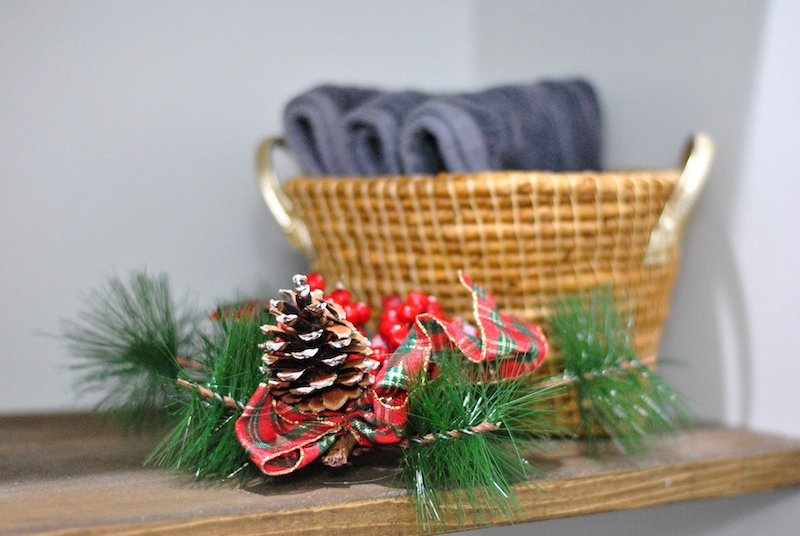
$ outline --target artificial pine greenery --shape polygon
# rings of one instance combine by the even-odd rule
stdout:
[[[149,419],[155,414],[168,419],[175,426],[147,461],[170,469],[187,471],[199,478],[225,479],[247,467],[247,458],[232,428],[239,413],[219,402],[205,398],[196,390],[178,388],[177,380],[182,379],[243,403],[247,401],[264,377],[259,369],[261,350],[257,347],[265,338],[259,327],[271,321],[271,316],[251,303],[217,308],[209,330],[203,330],[197,314],[184,304],[175,304],[169,279],[165,275],[151,276],[145,273],[133,273],[127,284],[117,277],[110,279],[107,288],[91,292],[85,301],[86,309],[78,314],[79,321],[64,323],[64,336],[78,361],[74,368],[82,373],[75,387],[82,393],[101,392],[105,395],[96,408],[119,418],[122,425],[142,430],[154,424]]]
[[[169,280],[165,275],[154,277],[143,272],[132,274],[127,284],[118,277],[109,279],[107,288],[91,292],[84,300],[85,309],[78,313],[78,321],[64,322],[63,327],[70,351],[78,359],[73,367],[80,375],[74,387],[79,394],[105,393],[96,407],[98,411],[109,412],[119,417],[124,426],[141,429],[153,414],[163,414],[166,403],[175,395],[175,381],[180,369],[178,361],[192,352],[197,334],[194,312],[184,303],[175,304]]]
[[[199,479],[225,480],[236,475],[243,481],[259,474],[251,464],[234,431],[234,424],[240,412],[217,401],[205,398],[196,391],[191,389],[191,396],[177,397],[171,409],[176,416],[176,425],[149,459],[153,464],[178,471],[189,472]],[[255,308],[242,314],[225,315],[220,308],[212,335],[205,337],[204,360],[208,367],[204,378],[196,383],[214,392],[244,404],[256,390],[265,375],[260,369],[262,350],[257,346],[266,339],[259,327],[272,322],[272,318],[262,309]]]
[[[676,432],[681,425],[689,422],[689,412],[680,397],[646,366],[640,362],[631,346],[629,325],[624,322],[618,311],[611,287],[597,287],[591,291],[564,296],[556,305],[551,321],[553,328],[550,339],[565,357],[565,379],[574,385],[579,404],[582,430],[590,454],[595,454],[598,435],[597,430],[601,428],[624,454],[644,451],[646,438]]]
[[[495,377],[491,365],[472,364],[456,351],[437,356],[434,375],[425,369],[411,379],[408,389],[407,447],[403,452],[400,475],[416,507],[420,526],[425,531],[448,525],[487,524],[494,516],[514,520],[518,507],[512,486],[539,474],[526,459],[543,437],[561,435],[563,431],[554,428],[555,417],[543,402],[573,387],[579,399],[581,428],[591,454],[596,448],[599,430],[608,435],[623,453],[641,452],[648,437],[676,431],[689,417],[682,400],[639,360],[630,346],[630,329],[618,312],[611,288],[599,288],[589,292],[570,295],[559,300],[550,321],[550,340],[565,357],[565,373],[556,377],[534,382],[530,374],[512,378]],[[220,307],[212,317],[210,330],[202,330],[193,312],[184,305],[175,305],[167,276],[151,277],[144,273],[134,273],[127,285],[117,277],[110,280],[107,290],[91,292],[77,322],[65,323],[65,336],[79,361],[75,366],[81,373],[79,392],[106,392],[98,408],[118,412],[127,424],[144,425],[142,419],[155,410],[164,410],[173,420],[174,427],[147,461],[163,467],[190,473],[197,478],[223,480],[236,476],[244,481],[259,474],[240,445],[233,427],[242,406],[264,380],[259,345],[268,338],[259,327],[274,320],[262,307],[249,303],[242,307]]]
[[[488,381],[475,381],[486,376],[481,366],[468,365],[463,356],[454,351],[435,363],[436,371],[431,379],[425,370],[415,377],[409,387],[409,416],[407,428],[410,440],[402,460],[401,473],[403,481],[416,507],[419,524],[426,530],[450,523],[464,524],[469,521],[467,511],[471,510],[477,524],[486,524],[493,515],[514,519],[517,506],[512,484],[528,480],[537,471],[523,456],[535,447],[537,440],[553,431],[546,428],[550,422],[540,402],[555,395],[559,387],[536,389],[529,375],[510,379],[488,377]],[[497,430],[481,432],[474,431],[487,424],[496,426]]]
[[[422,373],[409,387],[409,412],[408,433],[413,438],[403,456],[402,477],[416,507],[420,526],[426,530],[454,522],[463,526],[471,509],[477,523],[486,523],[493,515],[513,520],[517,506],[512,484],[525,481],[538,473],[524,458],[543,436],[563,436],[564,430],[556,429],[552,415],[541,409],[542,403],[567,388],[574,388],[578,396],[582,430],[590,455],[596,451],[599,431],[609,437],[623,453],[642,452],[647,438],[674,432],[689,420],[688,412],[679,396],[637,358],[630,344],[630,329],[619,314],[611,287],[599,287],[589,292],[567,295],[557,302],[551,320],[551,339],[565,357],[565,371],[563,375],[534,382],[529,376],[480,382],[476,378],[485,378],[483,369],[466,364],[462,356],[452,354],[436,364],[436,374],[431,378]],[[467,433],[484,422],[500,424],[496,430],[483,433]],[[460,431],[454,438],[447,432]]]

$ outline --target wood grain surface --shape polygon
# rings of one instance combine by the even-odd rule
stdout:
[[[195,483],[188,477],[141,466],[144,458],[154,447],[157,437],[124,436],[95,417],[84,415],[58,415],[50,416],[0,418],[0,534],[96,535],[107,534],[142,535],[347,535],[373,536],[418,534],[414,514],[403,492],[391,484],[397,461],[396,450],[378,451],[356,458],[353,466],[338,470],[319,468],[283,479],[266,479],[241,489],[231,485]],[[522,486],[517,489],[524,510],[517,522],[579,515],[770,490],[800,484],[800,442],[742,431],[701,427],[654,446],[646,455],[627,457],[618,455],[608,446],[596,460],[584,457],[580,442],[551,441],[536,460],[546,473],[536,486]]]

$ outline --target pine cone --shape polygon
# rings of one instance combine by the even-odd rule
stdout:
[[[369,357],[372,351],[368,339],[346,319],[344,310],[337,304],[324,301],[322,290],[310,290],[305,276],[297,275],[293,278],[296,288],[294,292],[286,290],[281,291],[282,300],[271,300],[269,312],[275,316],[278,325],[264,325],[261,330],[275,337],[260,346],[266,351],[262,358],[270,374],[268,384],[272,396],[303,411],[320,412],[326,410],[338,411],[350,400],[357,399],[374,381],[373,373],[379,366],[379,362]]]

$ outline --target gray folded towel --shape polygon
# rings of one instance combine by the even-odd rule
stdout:
[[[600,168],[601,123],[598,101],[590,85],[582,81],[547,82],[526,86],[504,86],[469,95],[455,95],[432,98],[416,108],[405,118],[400,137],[400,159],[405,173],[467,172],[508,169],[565,171]]]
[[[299,159],[308,174],[313,176],[330,175],[353,175],[358,173],[346,144],[346,136],[342,119],[344,114],[378,93],[377,90],[327,85],[323,85],[306,92],[291,100],[286,107],[284,114],[284,123],[285,137],[287,145]]]
[[[546,102],[551,108],[551,113],[555,119],[553,124],[557,133],[558,145],[561,158],[559,166],[560,170],[597,170],[601,169],[600,152],[602,137],[602,127],[599,103],[592,87],[586,81],[576,80],[567,82],[544,82],[540,84],[550,94],[541,102]]]
[[[471,172],[490,170],[538,170],[563,171],[601,169],[602,122],[598,99],[591,85],[581,80],[547,81],[528,85],[502,86],[471,94],[430,96],[417,92],[381,92],[371,89],[324,85],[298,96],[287,105],[284,118],[287,145],[298,157],[309,175],[352,175],[433,174],[444,171]]]
[[[403,171],[400,160],[399,138],[403,119],[414,108],[430,97],[422,93],[411,91],[378,94],[346,113],[343,118],[346,140],[350,154],[359,175],[370,176],[399,174]]]

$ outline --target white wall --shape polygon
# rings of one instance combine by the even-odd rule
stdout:
[[[800,393],[796,383],[800,378],[800,363],[796,350],[800,345],[800,311],[800,281],[797,268],[800,251],[800,220],[796,206],[800,197],[800,98],[800,33],[800,4],[787,0],[775,0],[771,3],[743,157],[741,187],[732,207],[729,234],[741,276],[746,312],[744,326],[749,333],[748,357],[743,382],[750,391],[745,417],[747,426],[800,437],[800,416],[795,408],[800,407]]]
[[[170,273],[177,291],[195,290],[199,302],[211,305],[216,299],[282,288],[294,273],[307,269],[303,259],[286,242],[261,201],[254,180],[254,150],[262,137],[279,133],[282,108],[291,97],[321,81],[443,90],[470,87],[474,84],[472,3],[459,0],[398,2],[365,0],[333,3],[307,1],[37,2],[0,1],[0,304],[0,377],[5,379],[0,395],[0,413],[69,409],[76,407],[64,344],[41,334],[59,332],[59,319],[75,317],[79,296],[104,282],[110,273],[126,276],[133,268]]]

